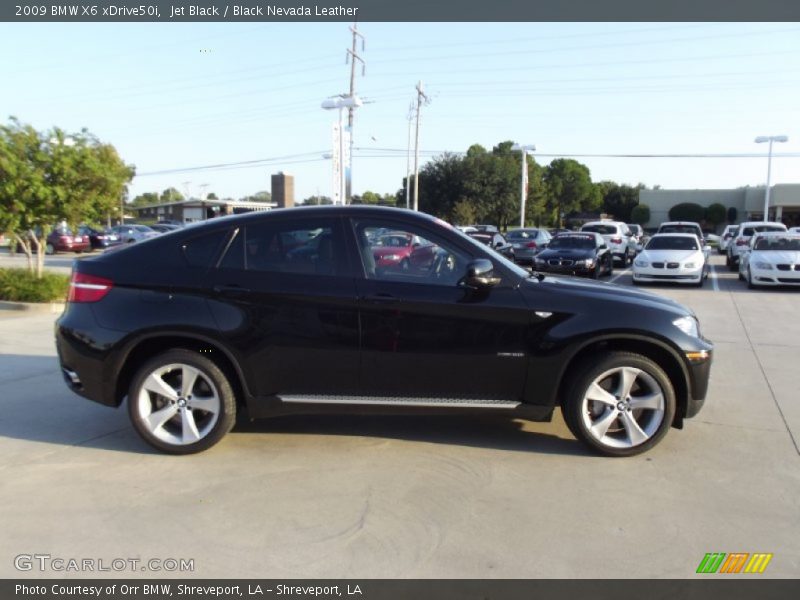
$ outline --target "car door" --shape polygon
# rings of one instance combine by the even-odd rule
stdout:
[[[525,341],[530,322],[530,313],[511,276],[488,292],[477,293],[458,284],[473,257],[488,258],[493,254],[480,249],[434,225],[430,228],[389,218],[353,218],[350,231],[352,247],[361,260],[363,273],[357,280],[361,334],[360,388],[364,395],[406,398],[448,398],[520,400],[524,386],[527,362]],[[433,255],[432,261],[403,269],[398,266],[376,267],[374,250],[369,241],[375,230],[386,227],[418,237],[422,247],[429,248]]]
[[[257,395],[264,397],[295,394],[353,394],[357,392],[358,346],[358,321],[355,284],[346,254],[341,220],[333,215],[320,217],[267,218],[249,221],[235,230],[215,268],[210,271],[206,285],[210,298],[209,303],[224,338],[237,352]]]

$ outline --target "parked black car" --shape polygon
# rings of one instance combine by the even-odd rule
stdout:
[[[78,233],[83,236],[88,237],[92,249],[105,249],[109,247],[120,243],[119,236],[113,233],[96,229],[86,225],[83,225],[78,228]]]
[[[503,235],[498,232],[486,231],[467,232],[465,235],[491,248],[513,262],[515,259],[515,251],[513,245],[505,239]]]
[[[700,333],[696,316],[681,304],[646,292],[571,278],[534,275],[439,220],[420,213],[380,207],[351,206],[298,208],[254,213],[215,220],[77,262],[73,267],[68,304],[55,329],[58,355],[68,387],[87,398],[115,408],[125,399],[133,426],[149,444],[177,455],[204,450],[217,442],[232,428],[238,411],[253,417],[335,410],[365,411],[433,411],[452,414],[473,410],[547,422],[559,406],[573,434],[599,453],[620,456],[642,453],[700,410],[706,397],[713,347]],[[431,260],[413,267],[377,266],[369,239],[380,229],[404,233],[435,249]],[[315,252],[299,252],[296,243],[284,247],[284,239],[313,241],[324,235]]]
[[[551,239],[547,248],[536,256],[534,260],[534,266],[537,271],[573,275],[588,276],[596,279],[602,275],[611,275],[613,271],[613,257],[602,236],[595,233],[562,233]]]

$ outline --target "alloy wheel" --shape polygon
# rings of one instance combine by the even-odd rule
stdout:
[[[623,366],[607,370],[594,379],[585,392],[581,406],[581,413],[584,427],[590,436],[601,445],[616,449],[629,449],[644,444],[657,433],[664,419],[666,406],[664,392],[654,377],[642,369],[628,366]]]
[[[142,424],[152,436],[166,443],[174,445],[186,445],[196,443],[210,433],[216,424],[222,409],[220,394],[212,380],[198,368],[187,364],[174,363],[158,367],[147,375],[139,389],[135,408]]]

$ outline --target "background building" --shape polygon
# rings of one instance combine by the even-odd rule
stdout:
[[[737,213],[736,223],[751,220],[762,220],[766,187],[745,187],[736,189],[691,190],[642,189],[639,195],[639,203],[650,207],[650,221],[644,226],[648,228],[656,227],[661,223],[669,220],[669,210],[678,203],[694,203],[704,207],[718,202],[727,208],[734,207]],[[790,226],[800,226],[800,184],[778,184],[771,187],[769,220],[781,221]]]
[[[294,176],[280,172],[271,176],[271,197],[277,208],[289,208],[294,206]]]

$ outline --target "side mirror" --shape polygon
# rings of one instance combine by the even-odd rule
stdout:
[[[500,283],[501,279],[493,275],[494,265],[489,259],[476,259],[468,264],[466,277],[462,280],[465,286],[477,289],[486,289],[494,286]]]
[[[606,249],[609,247],[604,243],[599,246],[600,249]]]
[[[495,248],[498,248],[503,247],[503,242],[499,241],[498,240],[495,244]]]

